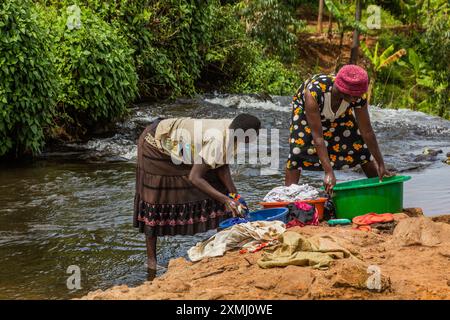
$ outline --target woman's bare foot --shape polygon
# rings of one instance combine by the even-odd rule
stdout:
[[[152,269],[148,268],[147,271],[147,281],[151,281],[155,279],[156,275],[156,269]]]

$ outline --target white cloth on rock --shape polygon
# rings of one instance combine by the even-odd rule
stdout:
[[[226,251],[235,248],[246,248],[255,246],[256,243],[270,242],[278,238],[278,236],[286,230],[284,222],[279,221],[256,221],[252,222],[237,224],[219,232],[207,240],[198,243],[193,247],[188,250],[188,255],[191,261],[199,261],[204,258],[211,257],[223,256]]]
[[[277,187],[271,190],[264,198],[264,202],[287,202],[300,201],[308,199],[317,199],[319,195],[319,191],[315,188],[307,184],[297,185],[298,184],[293,184],[289,186],[283,186]]]

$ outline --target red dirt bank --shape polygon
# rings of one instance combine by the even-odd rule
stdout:
[[[170,260],[167,274],[134,288],[124,285],[114,287],[105,291],[99,290],[88,294],[81,299],[267,299],[450,299],[450,234],[449,215],[432,219],[423,217],[409,217],[404,214],[396,214],[398,222],[392,234],[358,231],[348,227],[309,227],[289,229],[308,236],[322,233],[332,235],[338,242],[360,258],[361,262],[348,259],[336,260],[328,270],[318,270],[307,267],[290,266],[283,268],[261,269],[256,263],[262,252],[251,254],[240,254],[236,251],[229,251],[222,257],[205,259],[195,264],[182,258]],[[380,268],[382,276],[382,292],[368,290],[366,283],[370,275],[367,270],[369,265],[375,265]]]

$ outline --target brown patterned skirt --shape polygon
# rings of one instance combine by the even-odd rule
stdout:
[[[157,123],[155,122],[145,129],[138,141],[138,151],[136,175],[136,190],[134,204],[134,214],[133,225],[148,236],[183,235],[191,235],[212,229],[216,229],[221,221],[230,217],[230,213],[225,213],[223,204],[213,199],[192,185],[188,178],[192,166],[184,164],[178,165],[174,164],[169,156],[163,153],[145,141],[145,136],[150,132],[154,133]],[[205,178],[214,188],[226,195],[227,190],[216,174],[215,170],[209,170]]]

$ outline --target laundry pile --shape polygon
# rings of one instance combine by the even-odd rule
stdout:
[[[235,248],[239,248],[246,249],[251,252],[260,249],[262,243],[271,244],[275,243],[277,239],[286,229],[284,223],[280,221],[256,221],[254,222],[250,222],[238,224],[217,233],[207,240],[196,244],[196,245],[188,250],[188,255],[191,261],[198,261],[208,257],[212,257],[223,256],[226,251]]]
[[[261,268],[284,267],[289,265],[304,266],[309,266],[320,269],[327,269],[332,261],[336,259],[351,258],[357,259],[350,251],[340,245],[333,237],[326,235],[316,235],[308,238],[298,232],[288,230],[279,237],[279,244],[265,250],[261,257],[257,262]]]
[[[315,188],[307,184],[297,185],[298,184],[293,184],[289,186],[284,186],[276,187],[269,192],[263,199],[264,202],[291,202],[300,201],[308,199],[317,199],[319,196],[319,191]]]
[[[295,226],[303,227],[306,225],[312,225],[317,226],[319,223],[319,218],[318,211],[314,205],[309,204],[305,202],[296,202],[288,205],[289,212],[288,217],[288,222],[285,227],[288,229]]]

